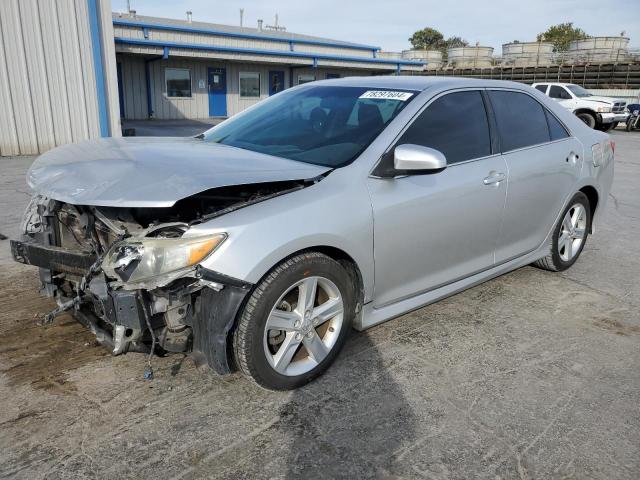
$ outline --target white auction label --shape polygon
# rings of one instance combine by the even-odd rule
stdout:
[[[366,99],[364,98],[373,99],[384,99],[404,101],[408,100],[413,94],[413,93],[398,91],[390,91],[370,90],[362,94],[359,98]]]

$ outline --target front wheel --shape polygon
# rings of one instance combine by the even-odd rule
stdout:
[[[610,123],[606,124],[602,124],[602,125],[600,128],[601,131],[606,132],[614,128],[614,123]]]
[[[596,127],[597,123],[596,117],[592,114],[585,112],[577,114],[577,117],[581,120],[588,126],[593,129]]]
[[[233,345],[236,362],[242,372],[260,386],[271,390],[287,390],[299,387],[309,382],[324,372],[334,360],[344,344],[350,330],[355,310],[354,297],[354,287],[347,272],[339,263],[325,255],[315,252],[307,252],[292,257],[275,267],[256,287],[243,310],[234,333]]]
[[[576,262],[584,247],[591,225],[591,216],[589,200],[584,193],[578,192],[572,199],[560,218],[559,222],[554,229],[550,244],[550,254],[534,263],[533,265],[546,270],[555,271],[562,271],[567,269]]]

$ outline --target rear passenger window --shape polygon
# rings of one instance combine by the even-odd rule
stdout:
[[[550,133],[551,140],[557,140],[569,137],[569,135],[565,128],[550,112],[545,110],[546,115],[549,129]]]
[[[548,85],[537,85],[535,88],[541,92],[546,94],[547,86]]]
[[[495,114],[501,141],[502,151],[505,152],[550,141],[549,129],[546,118],[545,111],[541,105],[531,97],[523,93],[504,91],[488,91]]]
[[[409,127],[397,144],[416,144],[436,149],[444,154],[448,164],[452,164],[490,155],[491,149],[489,127],[486,113],[481,93],[477,91],[466,91],[444,95],[433,102]]]

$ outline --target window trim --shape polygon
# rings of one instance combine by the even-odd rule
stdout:
[[[564,138],[556,140],[551,140],[551,135],[549,125],[545,114],[545,120],[549,134],[549,141],[505,151],[500,148],[500,154],[504,155],[529,149],[536,148],[540,146],[563,141],[574,137],[573,133],[561,119],[560,119],[548,108],[532,95],[528,92],[518,89],[499,87],[487,87],[483,89],[488,92],[491,91],[506,91],[515,93],[519,93],[527,95],[540,105],[543,110],[548,112],[553,115],[556,119],[565,129],[568,134],[568,136]],[[500,147],[502,142],[500,136]],[[496,121],[496,126],[497,124],[497,118]]]
[[[189,99],[194,99],[193,92],[193,78],[191,72],[191,68],[187,67],[164,67],[164,82],[165,90],[164,94],[167,99],[178,99],[182,100]],[[189,78],[190,96],[170,96],[168,87],[167,82],[167,70],[178,70],[187,71],[189,74]]]
[[[482,95],[486,97],[485,111],[489,118],[490,132],[492,131],[490,126],[495,125],[495,132],[497,136],[497,151],[493,152],[489,155],[447,165],[446,169],[466,164],[492,158],[506,154],[539,147],[539,146],[553,143],[566,141],[575,137],[572,131],[556,114],[537,99],[530,93],[524,90],[504,87],[493,87],[479,86],[477,87],[452,88],[440,92],[423,104],[392,140],[389,145],[380,156],[370,169],[368,177],[373,178],[381,178],[373,173],[378,167],[383,162],[405,132],[416,120],[434,101],[443,96],[448,94],[467,91],[480,91]],[[488,91],[506,91],[518,93],[522,93],[530,97],[535,101],[546,111],[553,115],[558,122],[564,127],[568,135],[564,138],[543,143],[524,147],[514,150],[503,152],[502,149],[500,133],[497,130],[497,120],[490,101]],[[551,139],[550,132],[548,137]]]
[[[260,72],[252,71],[238,71],[238,99],[258,99],[262,98],[262,89],[261,76]],[[244,75],[250,74],[248,75],[257,75],[258,83],[258,96],[250,96],[242,95],[241,81],[244,73]]]
[[[382,178],[373,173],[386,158],[395,147],[400,139],[419,117],[430,105],[443,96],[456,93],[471,91],[476,91],[480,93],[484,103],[484,93],[485,87],[464,87],[462,88],[453,88],[440,92],[424,103],[393,139],[377,161],[374,164],[370,171],[368,176],[372,178]],[[494,152],[494,142],[492,137],[490,141],[491,154],[481,157],[474,158],[447,165],[446,169],[462,165],[495,157],[502,154],[498,151]],[[487,107],[485,102],[485,112],[489,128],[490,135],[492,135],[492,118],[493,111]],[[400,175],[397,177],[402,177],[407,175]]]

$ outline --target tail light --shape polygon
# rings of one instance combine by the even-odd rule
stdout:
[[[615,147],[616,145],[614,141],[610,141],[611,149],[614,154],[615,152]]]

